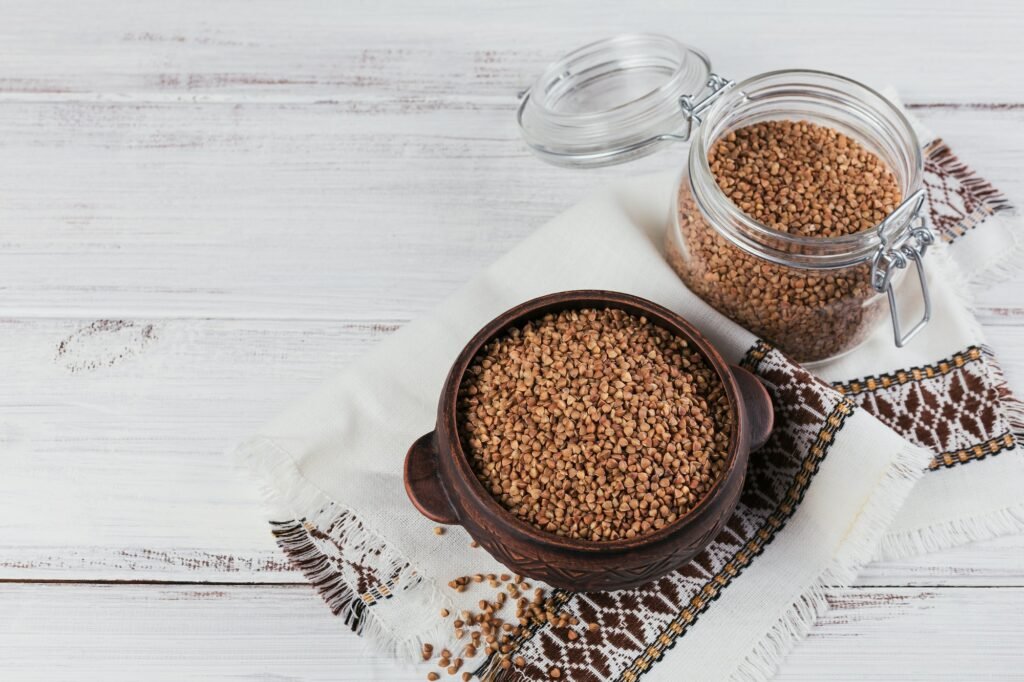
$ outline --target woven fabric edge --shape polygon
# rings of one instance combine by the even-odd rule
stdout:
[[[452,605],[431,581],[423,580],[414,566],[382,537],[362,524],[357,514],[334,500],[303,476],[288,453],[267,437],[257,437],[243,443],[231,452],[231,458],[239,468],[246,469],[249,479],[256,481],[270,519],[285,517],[324,528],[342,523],[348,530],[346,547],[354,552],[368,549],[379,554],[395,573],[395,583],[402,585],[401,591],[424,590],[427,607],[435,611]],[[414,662],[420,660],[424,643],[441,640],[448,631],[441,619],[434,628],[407,637],[400,636],[371,609],[364,608],[356,588],[347,581],[342,574],[331,569],[328,558],[301,538],[289,546],[274,538],[292,565],[301,571],[335,614],[377,651],[392,657]]]

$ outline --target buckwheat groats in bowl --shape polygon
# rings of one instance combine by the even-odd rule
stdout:
[[[709,222],[688,181],[679,183],[676,230],[670,230],[666,243],[667,259],[688,287],[730,318],[804,362],[834,357],[858,345],[887,314],[887,301],[872,287],[870,258],[841,267],[812,267],[801,262],[801,248],[811,253],[816,246],[798,246],[790,237],[820,240],[822,254],[834,243],[847,242],[846,249],[857,249],[856,235],[873,230],[900,205],[903,197],[896,175],[879,156],[840,131],[805,121],[767,120],[740,127],[714,141],[706,156],[714,183],[727,200],[766,231],[782,235],[771,258],[738,245],[748,237],[740,226],[731,236],[729,230],[716,229]]]
[[[571,538],[605,542],[642,536],[680,519],[701,500],[725,469],[733,416],[721,379],[691,343],[643,317],[614,308],[563,310],[511,328],[484,346],[465,372],[458,392],[457,417],[462,446],[479,481],[506,510],[540,530]]]

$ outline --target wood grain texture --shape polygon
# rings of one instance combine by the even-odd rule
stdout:
[[[872,0],[849,7],[802,0],[780,6],[746,2],[547,3],[514,1],[487,8],[462,0],[437,7],[407,2],[225,2],[125,3],[0,2],[0,273],[0,581],[179,581],[267,584],[278,586],[0,584],[0,668],[5,679],[265,679],[421,680],[425,673],[367,656],[281,558],[262,522],[257,494],[222,455],[261,422],[402,325],[422,314],[546,220],[605,183],[636,173],[678,168],[683,150],[672,150],[629,166],[581,173],[551,168],[526,155],[513,124],[515,96],[551,58],[581,42],[629,29],[667,31],[706,50],[720,73],[739,78],[777,67],[814,67],[845,73],[875,86],[895,85],[914,111],[982,173],[1013,196],[1024,197],[1024,95],[1023,11],[1011,0],[966,4]],[[870,566],[784,666],[783,680],[860,679],[903,673],[916,679],[1009,678],[1022,668],[1017,653],[1024,593],[1024,538],[1007,538],[913,559]],[[984,294],[977,310],[1014,386],[1024,387],[1024,275]]]
[[[866,81],[897,78],[909,97],[944,102],[1024,102],[1024,84],[1011,75],[1024,70],[1018,39],[1024,23],[1013,0],[964,5],[872,0],[842,7],[806,0],[771,6],[748,2],[648,2],[636,6],[575,0],[558,4],[518,0],[484,8],[468,0],[453,0],[439,5],[393,2],[327,3],[311,0],[286,3],[188,0],[172,4],[140,3],[129,7],[108,0],[84,6],[46,0],[7,9],[2,30],[5,59],[3,90],[16,97],[94,98],[97,93],[114,97],[187,101],[202,97],[231,101],[274,98],[308,102],[328,100],[363,102],[371,115],[388,108],[422,110],[480,108],[488,97],[512,95],[558,54],[587,41],[628,30],[668,31],[710,53],[718,71],[734,78],[778,68],[810,67],[841,72]]]
[[[0,224],[18,227],[4,232],[0,266],[5,278],[0,317],[51,315],[88,318],[203,317],[354,320],[407,320],[420,315],[544,222],[611,180],[642,171],[679,168],[681,153],[673,150],[626,167],[574,172],[545,165],[525,152],[513,126],[513,98],[499,112],[462,114],[435,112],[421,116],[387,114],[358,119],[330,105],[127,104],[99,102],[5,103],[0,125],[0,153],[19,162],[0,165]],[[991,180],[1012,195],[1024,196],[1018,161],[1024,157],[1024,109],[921,109],[921,117]],[[985,307],[1016,313],[1023,307],[1016,293],[1024,279],[1022,275],[991,293]]]
[[[60,679],[116,681],[246,679],[275,680],[386,680],[390,682],[422,682],[430,667],[396,663],[366,650],[365,643],[340,631],[340,623],[323,608],[309,587],[30,585],[0,585],[4,616],[0,621],[0,657],[6,678],[24,682]],[[833,680],[856,682],[869,679],[1018,680],[1024,657],[1019,641],[1024,634],[1024,589],[937,589],[904,587],[846,590],[830,596],[831,610],[787,660],[778,678],[782,682]]]

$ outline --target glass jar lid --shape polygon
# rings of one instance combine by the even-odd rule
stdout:
[[[710,61],[706,55],[667,36],[654,34],[625,34],[586,45],[566,55],[549,66],[523,95],[518,110],[518,122],[523,137],[533,152],[546,161],[557,165],[575,167],[595,167],[620,163],[650,154],[670,142],[687,139],[695,118],[692,114],[696,96],[706,89],[717,90],[725,83],[712,74]]]

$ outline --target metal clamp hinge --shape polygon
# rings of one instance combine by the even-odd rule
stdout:
[[[903,347],[918,333],[922,330],[931,318],[932,305],[922,258],[935,239],[933,234],[927,226],[922,210],[926,196],[923,189],[916,192],[901,204],[877,229],[881,243],[872,260],[871,275],[871,284],[876,291],[887,294],[893,326],[894,339],[896,347]],[[924,307],[922,318],[907,332],[903,333],[892,280],[895,272],[908,266],[912,260],[915,264],[922,295]],[[902,236],[894,240],[891,235],[896,232],[902,232]],[[906,232],[901,229],[908,226]]]
[[[734,85],[733,81],[712,73],[706,82],[705,89],[709,92],[697,102],[693,95],[682,95],[678,100],[687,124],[686,132],[679,136],[683,141],[687,141],[690,137],[695,126],[702,122],[702,115],[726,90]]]

